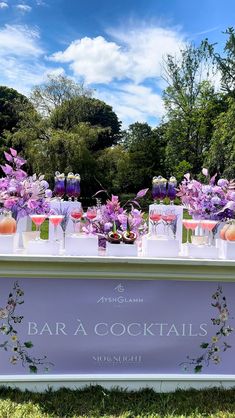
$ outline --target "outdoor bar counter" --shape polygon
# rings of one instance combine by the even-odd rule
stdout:
[[[43,390],[50,386],[54,388],[65,386],[73,388],[91,384],[100,384],[106,387],[119,386],[131,389],[149,386],[160,391],[173,390],[177,388],[215,386],[231,387],[235,385],[235,261],[176,258],[168,259],[108,257],[32,256],[20,254],[16,255],[0,255],[0,348],[1,352],[0,373],[1,384],[36,390]]]

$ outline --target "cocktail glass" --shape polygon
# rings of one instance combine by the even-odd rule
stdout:
[[[87,210],[86,214],[87,218],[90,221],[91,227],[93,222],[97,216],[97,207],[93,206],[94,207],[88,207]]]
[[[166,198],[167,194],[167,180],[161,176],[157,177],[159,178],[159,187],[160,191],[159,192],[160,200],[160,204],[163,204],[163,200]]]
[[[54,181],[55,179],[54,191],[54,195],[59,199],[60,199],[64,196],[65,192],[65,178],[64,173],[60,173],[58,171],[56,172],[55,173]]]
[[[212,232],[216,225],[217,225],[218,221],[212,220],[201,220],[201,226],[203,229],[208,231],[208,245],[211,246],[212,246],[213,240],[213,234]]]
[[[152,182],[152,197],[154,201],[154,204],[156,204],[158,199],[160,199],[160,189],[159,184],[158,177],[154,176],[156,177],[153,177]]]
[[[76,182],[74,174],[71,172],[69,172],[67,177],[66,184],[66,194],[69,199],[70,202],[74,196],[75,198],[75,186]]]
[[[83,210],[81,206],[77,208],[75,208],[73,209],[70,214],[70,218],[72,219],[73,223],[74,230],[74,234],[76,234],[80,232],[80,221],[82,217],[83,213]]]
[[[183,224],[187,232],[187,237],[186,244],[189,244],[189,230],[191,230],[193,234],[194,230],[195,231],[199,224],[199,221],[198,220],[188,219],[184,219],[183,222]]]
[[[177,181],[175,177],[171,176],[168,182],[167,195],[168,196],[170,200],[170,204],[173,205],[175,200],[177,191],[176,190],[177,185]]]
[[[45,214],[33,214],[29,216],[34,224],[35,224],[36,228],[37,235],[35,240],[37,240],[37,241],[41,239],[40,236],[40,228],[42,224],[45,220],[47,217],[47,215]]]
[[[157,231],[157,227],[160,222],[162,218],[162,216],[161,211],[160,211],[158,206],[156,206],[151,209],[150,210],[149,218],[153,224],[153,235],[156,236]]]
[[[170,227],[176,219],[176,215],[174,211],[175,210],[166,210],[162,215],[162,219],[165,224],[166,224],[167,228],[167,235],[170,236],[169,229],[170,231]],[[174,239],[176,239],[176,236],[174,232],[173,233]]]
[[[58,242],[59,241],[58,236],[58,227],[61,223],[64,218],[64,215],[54,214],[49,216],[49,220],[54,227],[54,241]]]
[[[75,185],[74,196],[74,200],[77,201],[77,200],[80,196],[81,192],[80,185],[81,178],[79,174],[75,174]]]

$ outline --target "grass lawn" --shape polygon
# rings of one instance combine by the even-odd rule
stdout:
[[[0,388],[0,418],[51,418],[55,417],[78,418],[82,417],[85,418],[99,417],[112,418],[156,418],[160,417],[171,418],[200,418],[204,417],[213,418],[235,418],[235,389],[231,390],[214,389],[195,391],[197,390],[179,391],[173,393],[159,394],[150,389],[146,389],[138,392],[129,392],[117,390],[108,391],[99,386],[94,386],[81,390],[75,390],[61,389],[55,392],[49,390],[45,393],[40,394],[20,391],[15,389]]]

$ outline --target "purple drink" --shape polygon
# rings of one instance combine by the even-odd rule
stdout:
[[[168,187],[167,194],[170,200],[171,204],[173,204],[174,200],[176,197],[176,193],[177,193],[176,189],[177,183],[176,178],[172,176],[169,180],[168,185]]]
[[[56,172],[55,175],[54,195],[60,198],[65,194],[65,178],[63,173],[61,174],[58,172]]]
[[[163,202],[163,200],[167,195],[167,180],[161,176],[158,177],[159,181],[160,197],[160,204],[164,203]]]
[[[66,185],[66,194],[70,201],[74,196],[75,198],[75,177],[73,173],[68,173]]]
[[[81,194],[80,183],[81,178],[79,174],[75,174],[75,184],[74,197],[75,199],[79,198],[80,194]]]
[[[154,176],[156,177],[153,177],[152,182],[152,197],[155,203],[157,202],[157,199],[160,199],[160,189],[159,184],[158,177]]]

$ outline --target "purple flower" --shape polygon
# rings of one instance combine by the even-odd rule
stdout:
[[[218,180],[217,184],[219,185],[217,186],[224,188],[222,187],[227,187],[229,182],[228,181],[227,179],[220,179],[221,180]]]

